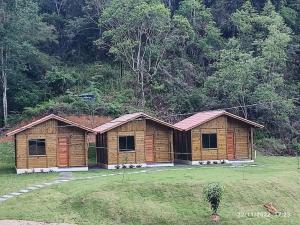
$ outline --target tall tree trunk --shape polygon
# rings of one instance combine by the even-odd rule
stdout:
[[[5,52],[3,47],[1,47],[1,74],[2,88],[3,100],[2,98],[3,104],[3,117],[4,127],[8,126],[7,125],[8,110],[7,107],[7,76],[5,70]]]
[[[145,99],[144,84],[144,71],[142,70],[140,71],[140,75],[141,79],[140,77],[141,81],[141,104],[143,108],[145,105]]]

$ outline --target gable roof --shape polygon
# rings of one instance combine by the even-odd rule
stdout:
[[[37,125],[47,121],[51,119],[54,119],[68,124],[80,128],[89,132],[94,132],[93,129],[90,128],[79,124],[64,118],[56,115],[55,114],[51,114],[49,115],[44,117],[28,124],[26,125],[16,129],[7,133],[7,136],[10,136],[21,132],[25,130],[33,127]]]
[[[265,127],[262,125],[246,119],[235,115],[230,113],[223,110],[215,110],[211,111],[206,111],[197,113],[173,125],[179,129],[186,130],[186,131],[194,128],[207,122],[220,116],[225,115],[241,121],[246,123],[252,126],[260,128],[261,128]]]
[[[120,126],[126,123],[139,118],[142,117],[153,121],[171,128],[182,130],[179,128],[177,128],[173,125],[163,121],[150,116],[146,114],[141,112],[136,112],[138,113],[126,114],[111,121],[100,126],[95,128],[94,131],[95,132],[100,133],[104,133],[115,128]]]

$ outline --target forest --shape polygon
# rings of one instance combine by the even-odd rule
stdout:
[[[277,155],[293,154],[300,149],[300,0],[120,0],[0,0],[0,44],[1,90],[0,127],[5,130],[24,119],[51,113],[63,114],[84,114],[116,116],[137,111],[147,112],[169,122],[173,122],[199,111],[223,109],[262,124],[266,127],[257,133],[257,147],[265,152]]]

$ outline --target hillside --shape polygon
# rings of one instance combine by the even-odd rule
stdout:
[[[195,112],[213,109],[225,109],[241,116],[264,124],[266,128],[257,134],[258,148],[275,155],[296,154],[295,150],[300,149],[300,112],[299,108],[300,88],[300,3],[296,0],[239,0],[235,1],[225,0],[90,0],[3,0],[1,4],[0,50],[1,84],[1,126],[4,130],[28,119],[50,113],[65,114],[83,114],[115,117],[127,112],[144,111],[170,122],[174,122]]]

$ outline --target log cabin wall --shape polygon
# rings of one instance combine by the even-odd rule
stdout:
[[[154,162],[172,162],[173,156],[173,147],[172,149],[173,143],[173,133],[172,129],[152,121],[148,120],[146,122],[146,135],[153,135],[154,143],[153,149],[154,153]]]
[[[242,123],[236,119],[228,118],[227,121],[228,126],[227,130],[233,132],[234,134],[234,151],[235,159],[252,159],[252,154],[251,135],[251,127],[245,123]]]
[[[233,149],[234,147],[234,159],[252,159],[251,152],[251,127],[245,123],[242,122],[235,119],[230,118],[226,116],[220,116],[191,130],[192,159],[193,161],[218,160],[228,159],[227,154],[227,132],[231,130],[234,134]],[[217,134],[217,148],[208,148],[210,149],[203,148],[202,141],[202,134],[213,134],[213,133]]]
[[[56,156],[57,142],[57,120],[50,120],[26,130],[15,135],[16,140],[16,144],[15,148],[16,148],[17,162],[16,166],[18,169],[35,168],[40,168],[55,167],[57,160]],[[28,151],[28,141],[31,139],[46,139],[46,156],[29,156]]]
[[[153,146],[154,162],[173,162],[173,133],[172,129],[164,126],[152,121],[144,119],[136,119],[138,120],[131,121],[118,127],[111,130],[105,133],[107,136],[106,140],[107,144],[107,150],[103,150],[103,155],[107,154],[107,165],[124,164],[139,164],[146,163],[145,154],[145,146],[146,148],[145,139],[146,135],[153,135]],[[119,136],[135,136],[135,151],[119,151]],[[97,148],[102,144],[98,141]],[[100,164],[106,164],[106,162],[100,162]],[[99,140],[101,139],[98,133]]]
[[[44,168],[57,167],[58,165],[57,151],[58,147],[58,137],[68,137],[68,147],[69,151],[68,164],[69,167],[86,166],[87,164],[87,153],[88,145],[86,136],[86,132],[80,129],[73,126],[67,126],[67,124],[56,121],[58,120],[51,119],[35,126],[29,129],[23,131],[15,135],[16,149],[16,166],[18,169],[35,168]],[[46,154],[43,156],[39,156],[29,155],[28,150],[28,143],[30,139],[45,139],[45,144]]]
[[[60,122],[58,122],[58,131],[57,138],[64,137],[68,138],[69,160],[69,167],[86,166],[88,165],[87,152],[88,151],[87,134],[86,132],[79,128],[74,126],[70,126],[67,124]]]
[[[143,118],[138,120],[134,120],[122,125],[107,132],[108,165],[119,164],[139,164],[145,162],[145,153],[144,149],[146,126],[146,122]],[[135,151],[122,151],[124,152],[119,151],[119,147],[118,138],[120,136],[135,136]]]

